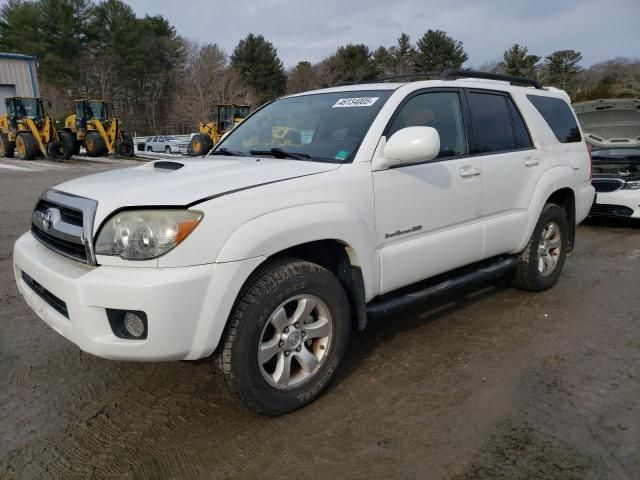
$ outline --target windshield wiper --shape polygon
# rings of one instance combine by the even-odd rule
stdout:
[[[238,156],[244,156],[243,152],[238,151],[228,150],[229,149],[223,147],[219,149],[211,151],[209,155],[215,155]]]
[[[272,155],[277,158],[288,158],[300,160],[308,160],[312,158],[309,154],[292,152],[285,151],[279,148],[272,148],[269,150],[251,150],[250,153],[252,155]]]

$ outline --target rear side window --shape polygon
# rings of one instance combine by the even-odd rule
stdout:
[[[527,95],[527,97],[534,106],[540,113],[561,143],[567,143],[578,142],[582,141],[578,125],[569,106],[564,100],[557,98],[534,95]]]
[[[469,97],[469,104],[473,128],[475,144],[475,153],[484,153],[514,150],[516,146],[513,130],[505,96],[497,94],[470,92]]]
[[[515,137],[516,148],[521,149],[532,148],[532,142],[530,136],[523,119],[512,100],[507,97],[507,102],[512,121],[514,135]]]

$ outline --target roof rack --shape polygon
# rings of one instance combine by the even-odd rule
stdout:
[[[493,80],[506,81],[513,85],[521,85],[532,86],[538,89],[543,89],[542,85],[538,80],[521,77],[485,72],[470,70],[464,70],[448,69],[441,73],[439,77],[440,80],[454,80],[460,78],[473,78]]]
[[[425,77],[436,78],[442,74],[439,72],[427,72],[423,73],[414,73],[398,75],[383,77],[378,77],[370,79],[365,79],[358,81],[347,81],[341,80],[331,85],[331,87],[338,87],[342,86],[355,85],[363,83],[382,83],[394,80],[407,80],[425,78]]]
[[[411,81],[411,79],[431,78],[441,80],[454,80],[460,78],[472,78],[492,80],[505,81],[513,85],[519,85],[532,86],[538,89],[543,89],[542,84],[536,80],[527,78],[479,71],[469,70],[448,69],[442,72],[433,72],[415,73],[376,78],[367,80],[357,81],[339,81],[330,86],[335,87],[351,85],[356,85],[362,83],[380,83],[395,80],[402,80]]]

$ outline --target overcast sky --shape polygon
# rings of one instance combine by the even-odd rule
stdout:
[[[161,14],[175,26],[179,34],[190,39],[217,44],[230,54],[239,41],[249,33],[261,34],[275,46],[286,67],[290,67],[303,60],[316,62],[330,55],[338,46],[350,43],[363,43],[374,49],[381,45],[392,46],[402,31],[410,35],[413,42],[429,29],[441,29],[462,42],[469,58],[466,66],[477,66],[500,57],[503,51],[514,43],[526,45],[531,53],[543,56],[560,49],[574,49],[582,52],[584,66],[619,56],[640,58],[640,0],[446,0],[314,0],[125,0],[138,15]]]

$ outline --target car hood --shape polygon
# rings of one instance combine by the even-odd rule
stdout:
[[[137,206],[190,206],[210,198],[272,183],[330,171],[339,168],[339,164],[304,161],[246,157],[210,158],[202,157],[177,161],[155,161],[140,166],[109,171],[75,179],[56,186],[56,190],[96,200],[98,201],[98,217],[103,216],[119,208]]]
[[[640,100],[628,99],[605,99],[578,103],[573,106],[581,126],[587,142],[599,147],[628,147],[640,145]]]

